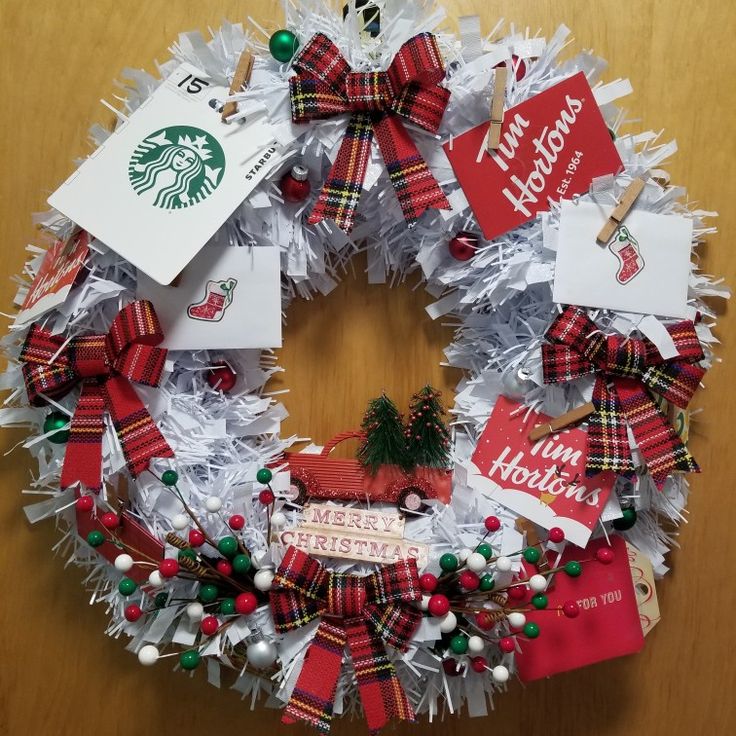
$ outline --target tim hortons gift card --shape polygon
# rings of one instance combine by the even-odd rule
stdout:
[[[500,396],[471,458],[468,483],[510,509],[545,528],[560,527],[568,540],[581,547],[586,545],[613,488],[616,476],[608,471],[592,477],[585,476],[586,446],[586,432],[578,427],[550,435],[533,444],[528,438],[528,433],[534,426],[551,420],[546,415],[530,411],[523,405]]]
[[[515,655],[520,680],[527,682],[609,659],[637,652],[643,648],[644,639],[626,543],[621,537],[614,535],[609,538],[615,555],[612,562],[604,564],[595,559],[596,549],[609,545],[604,537],[590,543],[584,551],[569,547],[562,556],[560,566],[571,560],[584,561],[581,576],[574,578],[563,573],[554,575],[553,584],[547,589],[548,607],[544,610],[527,612],[527,619],[536,622],[540,628],[540,637],[521,643],[521,651]],[[558,609],[567,601],[577,601],[580,611],[577,618],[569,619]],[[528,567],[527,573],[531,575],[535,571]]]
[[[250,114],[245,122],[223,123],[217,109],[229,92],[195,67],[183,63],[161,84],[151,97],[116,130],[48,200],[50,204],[159,283],[170,283],[278,161],[280,150],[264,110]]]
[[[443,146],[486,240],[492,239],[532,219],[540,212],[549,210],[549,199],[556,201],[586,192],[592,180],[599,176],[619,173],[622,164],[585,75],[581,72],[512,108],[505,111],[500,148],[492,154],[486,152],[487,123],[478,126]]]

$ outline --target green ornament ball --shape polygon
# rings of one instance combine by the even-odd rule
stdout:
[[[232,598],[224,598],[220,603],[219,609],[221,614],[226,615],[233,615],[236,613],[235,600]]]
[[[445,572],[454,572],[458,567],[458,558],[454,554],[450,553],[445,553],[440,558],[439,562],[441,569]]]
[[[299,46],[299,42],[294,33],[286,29],[282,29],[275,32],[269,39],[269,50],[272,56],[278,61],[285,63],[291,60],[295,54]]]
[[[53,444],[63,444],[68,441],[70,433],[69,429],[70,419],[66,414],[58,411],[53,411],[47,415],[44,421],[43,428],[44,433],[54,432],[46,439]]]
[[[483,556],[486,560],[490,560],[493,554],[492,546],[486,543],[482,543],[477,546],[475,551]]]
[[[94,530],[89,532],[86,538],[89,545],[93,547],[97,547],[103,544],[105,540],[103,533],[98,530]]]
[[[200,586],[198,594],[199,598],[202,603],[210,603],[214,602],[217,598],[219,593],[218,589],[215,585],[209,584],[205,584]]]
[[[121,579],[118,585],[118,589],[121,594],[126,597],[131,595],[137,590],[138,586],[136,582],[129,578],[125,577]]]
[[[167,469],[162,473],[161,480],[165,485],[170,487],[176,485],[178,481],[178,474],[175,470],[171,469]]]
[[[184,558],[188,558],[196,562],[197,557],[196,552],[190,548],[180,549],[177,556],[179,560]]]
[[[613,521],[613,527],[618,531],[625,531],[632,528],[635,524],[637,520],[637,511],[633,508],[626,508],[622,510],[623,517]]]
[[[154,599],[154,604],[157,609],[163,608],[167,605],[168,601],[168,593],[164,591],[157,593]]]
[[[565,564],[564,570],[567,575],[571,577],[577,577],[581,575],[582,571],[582,566],[579,562],[575,561],[570,561]]]
[[[465,654],[468,650],[468,639],[465,635],[459,634],[450,639],[450,648],[453,653],[460,655]]]
[[[481,591],[486,592],[493,590],[495,583],[494,579],[491,574],[486,574],[481,577],[479,588]]]
[[[540,610],[546,608],[548,604],[548,600],[547,596],[541,593],[538,593],[533,596],[531,600],[532,605],[536,608]]]
[[[194,650],[189,650],[182,652],[179,659],[182,669],[187,670],[194,670],[199,664],[201,659],[199,653]]]
[[[267,468],[262,468],[257,471],[256,478],[259,483],[263,484],[267,484],[271,481],[273,476],[271,470]]]
[[[227,536],[220,539],[217,546],[220,553],[224,556],[230,558],[234,557],[237,553],[238,549],[238,543],[236,538],[232,536]]]
[[[538,548],[534,547],[527,547],[523,552],[523,554],[525,561],[531,564],[535,564],[540,560],[541,554]]]
[[[540,629],[538,625],[534,622],[527,622],[524,626],[523,631],[526,636],[531,639],[534,639],[538,637],[540,633]]]
[[[239,554],[233,558],[232,563],[233,570],[237,573],[242,574],[247,573],[251,566],[251,560],[249,556],[245,554]]]

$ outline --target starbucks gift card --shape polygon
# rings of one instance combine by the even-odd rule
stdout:
[[[607,220],[608,212],[594,203],[562,201],[553,294],[554,300],[560,303],[677,318],[686,318],[692,232],[692,220],[678,215],[663,215],[637,210],[631,211],[606,245],[596,243],[596,237]]]
[[[150,300],[154,305],[165,336],[162,346],[172,350],[271,348],[281,346],[281,315],[280,252],[277,247],[263,246],[246,247],[228,246],[206,246],[183,271],[175,286],[164,286],[144,274],[139,274],[137,298]]]
[[[217,109],[230,90],[214,83],[207,75],[189,64],[182,64],[163,83],[69,178],[47,202],[162,285],[171,282],[279,160],[280,150],[264,111],[249,116],[245,122],[223,123]]]

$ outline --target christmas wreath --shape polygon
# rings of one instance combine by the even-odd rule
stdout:
[[[284,722],[304,721],[326,732],[334,716],[361,713],[373,733],[390,721],[466,711],[480,716],[513,674],[524,682],[638,650],[658,617],[654,580],[665,573],[671,531],[688,501],[686,473],[700,470],[687,448],[688,404],[712,360],[714,314],[701,297],[728,293],[696,267],[692,251],[710,230],[703,213],[687,206],[661,166],[676,148],[648,132],[628,133],[615,100],[631,91],[627,81],[599,82],[604,62],[587,52],[559,62],[570,31],[562,26],[550,39],[481,28],[477,17],[461,17],[459,37],[442,30],[444,10],[433,2],[360,1],[344,6],[304,0],[275,33],[225,23],[207,42],[198,32],[181,35],[159,78],[131,69],[116,131],[92,130],[98,149],[54,194],[40,224],[53,241],[46,250],[34,248],[17,296],[18,316],[4,344],[10,362],[1,385],[11,390],[0,424],[30,427],[25,446],[39,463],[31,487],[48,498],[25,508],[29,520],[54,519],[64,536],[58,547],[88,574],[84,581],[112,615],[107,634],[124,635],[144,666],[171,655],[183,671],[205,666],[213,683],[228,668],[242,696],[284,708]],[[353,254],[365,251],[372,284],[419,274],[435,301],[429,317],[451,316],[456,335],[445,351],[448,363],[465,371],[450,409],[428,384],[410,397],[377,396],[347,430],[325,443],[295,450],[296,439],[278,435],[286,410],[266,389],[277,368],[269,349],[280,345],[281,312],[293,300],[331,291]],[[355,460],[335,457],[335,446],[357,439]]]

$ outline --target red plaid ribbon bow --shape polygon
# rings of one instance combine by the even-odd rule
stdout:
[[[296,629],[321,616],[322,620],[310,645],[295,687],[282,719],[283,723],[307,722],[325,734],[330,728],[337,683],[339,678],[345,646],[349,646],[368,727],[371,733],[376,733],[393,717],[413,721],[414,715],[394,668],[385,651],[384,642],[405,652],[423,614],[404,603],[421,599],[416,560],[406,559],[386,566],[377,572],[365,577],[330,572],[307,553],[290,546],[275,576],[270,596],[270,605],[276,631],[282,633]]]
[[[173,457],[173,452],[134,390],[130,381],[157,387],[163,370],[167,350],[156,347],[164,338],[153,306],[150,302],[141,300],[124,307],[115,318],[107,335],[86,335],[65,340],[63,336],[53,335],[36,324],[31,326],[20,355],[27,394],[32,405],[41,406],[46,403],[45,397],[63,397],[81,380],[82,390],[72,419],[61,478],[61,487],[65,488],[79,482],[89,489],[99,491],[102,486],[102,442],[105,412],[109,413],[121,444],[128,467],[135,477],[144,471],[153,457]]]
[[[356,208],[366,174],[374,132],[406,221],[412,226],[427,208],[450,209],[449,203],[402,123],[400,116],[433,133],[438,130],[450,95],[448,90],[439,86],[446,74],[435,36],[429,33],[418,34],[403,44],[387,71],[354,72],[333,42],[321,32],[312,37],[292,63],[298,75],[289,79],[292,116],[294,123],[305,123],[350,112],[352,116],[337,156],[309,219],[310,224],[329,218],[348,233],[353,227]]]
[[[660,488],[674,470],[699,472],[699,467],[671,425],[653,401],[647,390],[651,390],[681,408],[686,408],[706,371],[696,363],[705,357],[692,321],[683,321],[666,327],[680,356],[666,361],[650,341],[603,335],[582,309],[568,305],[553,322],[546,335],[550,343],[542,346],[544,381],[548,383],[561,383],[592,373],[596,374],[592,400],[596,410],[588,422],[586,475],[594,475],[604,470],[611,470],[624,475],[631,475],[634,471],[626,427],[628,423],[654,482]]]

